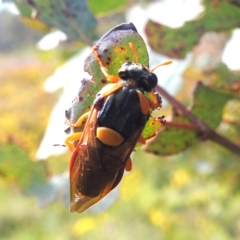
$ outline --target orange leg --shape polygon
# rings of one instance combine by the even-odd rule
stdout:
[[[80,140],[80,138],[82,134],[82,132],[75,132],[77,133],[72,133],[70,136],[66,138],[64,142],[65,144],[72,153],[75,149],[75,146],[72,142],[79,140]],[[90,112],[87,112],[84,114],[79,118],[75,124],[69,124],[71,123],[67,124],[71,127],[78,127],[82,125],[84,120],[88,117],[89,113]]]
[[[155,103],[150,99],[145,96],[139,91],[137,91],[139,98],[139,100],[141,108],[142,113],[146,115],[147,114],[151,111],[149,110],[154,110],[158,108],[159,107],[161,107],[161,105]]]
[[[67,124],[71,127],[80,127],[85,119],[86,118],[88,117],[89,113],[90,112],[87,112],[81,116],[80,117],[75,124],[68,123],[70,124]]]
[[[145,115],[149,113],[151,111],[149,110],[153,110],[157,109],[158,105],[156,104],[151,100],[145,96],[139,91],[137,91],[139,98],[140,105],[142,113]]]
[[[77,132],[70,135],[70,136],[66,138],[64,142],[65,144],[72,153],[75,149],[76,148],[74,144],[70,142],[73,142],[81,139],[79,138],[82,136],[82,132]]]
[[[126,163],[125,168],[126,171],[131,171],[132,169],[132,162],[130,157],[129,157]]]

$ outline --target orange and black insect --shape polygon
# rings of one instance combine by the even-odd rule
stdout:
[[[89,112],[81,116],[75,124],[68,124],[72,127],[76,127],[81,126],[84,120],[87,119],[83,132],[78,132],[71,135],[66,139],[65,143],[72,152],[70,163],[70,211],[76,211],[81,213],[101,199],[120,183],[125,169],[130,172],[132,165],[130,155],[133,151],[137,142],[145,143],[145,139],[141,135],[145,125],[149,118],[152,111],[161,107],[161,97],[157,95],[158,102],[155,103],[145,96],[143,92],[151,92],[157,84],[158,79],[156,75],[150,70],[138,63],[138,59],[134,45],[130,43],[130,47],[135,57],[135,63],[131,62],[124,63],[118,72],[118,76],[109,75],[98,54],[96,45],[93,48],[93,53],[100,66],[103,73],[110,83],[104,87],[97,95]],[[76,147],[71,142],[79,140]]]

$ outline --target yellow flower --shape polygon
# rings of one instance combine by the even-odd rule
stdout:
[[[163,226],[166,220],[166,219],[163,213],[159,210],[152,210],[149,214],[150,221],[151,221],[153,225],[161,227]]]
[[[81,235],[89,231],[90,231],[95,228],[97,224],[96,225],[96,221],[93,218],[87,217],[80,219],[77,221],[76,222],[73,226],[72,230],[74,235]]]
[[[174,185],[174,186],[179,188],[185,185],[189,182],[189,177],[188,173],[184,170],[182,169],[178,169],[180,170],[175,171],[171,180],[172,185]]]

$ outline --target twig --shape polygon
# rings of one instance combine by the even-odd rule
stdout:
[[[169,122],[167,121],[164,125],[164,126],[174,128],[178,128],[191,130],[195,131],[199,129],[198,125],[189,123],[184,123],[171,121]]]

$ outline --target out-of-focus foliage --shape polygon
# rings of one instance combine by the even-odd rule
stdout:
[[[27,191],[36,184],[40,182],[45,182],[46,180],[45,171],[44,167],[43,162],[39,162],[36,164],[32,164],[30,157],[28,155],[26,149],[24,152],[24,148],[14,142],[14,139],[9,138],[8,143],[4,146],[2,143],[0,146],[0,154],[1,158],[0,165],[0,175],[4,177],[8,181],[17,182],[21,188]],[[23,169],[27,170],[23,174]]]
[[[117,10],[125,9],[127,5],[127,1],[125,0],[121,1],[117,0],[105,0],[103,4],[99,4],[98,0],[90,0],[92,1],[88,1],[88,6],[91,11],[94,15],[101,15],[101,14],[105,15],[114,11],[119,11]]]
[[[93,29],[96,25],[96,21],[94,17],[88,9],[86,0],[76,1],[78,0],[66,1],[59,1],[57,0],[49,1],[33,0],[29,1],[20,1],[22,2],[14,1],[18,5],[21,12],[25,17],[31,17],[33,10],[36,18],[51,27],[55,27],[61,30],[66,33],[69,37],[74,39],[78,39],[84,42],[88,43]]]
[[[228,31],[240,26],[239,15],[240,17],[240,8],[230,3],[230,1],[221,0],[219,1],[204,1],[205,10],[203,16],[196,20],[187,22],[183,27],[175,29],[170,28],[150,20],[148,22],[145,30],[148,37],[148,41],[152,49],[159,53],[164,54],[172,58],[184,58],[187,52],[189,52],[194,46],[198,44],[201,37],[205,32],[215,31],[217,32]]]
[[[0,126],[1,124],[0,133],[1,137],[0,142],[4,143],[8,140],[9,136],[12,136],[26,148],[33,158],[37,147],[36,142],[40,142],[44,130],[47,124],[50,112],[49,105],[54,105],[54,98],[43,90],[43,80],[49,75],[53,73],[54,69],[57,65],[57,60],[52,58],[52,56],[47,54],[41,58],[41,56],[34,55],[29,52],[28,54],[15,54],[14,56],[4,57],[2,56],[0,60],[0,67],[5,70],[0,72],[1,85],[0,92],[1,97],[0,106],[1,110]],[[34,104],[29,104],[29,102],[36,103]]]
[[[154,239],[180,239],[184,240],[216,238],[222,240],[229,239],[234,240],[239,237],[239,195],[233,195],[233,186],[236,176],[234,168],[238,168],[237,159],[223,149],[217,148],[218,151],[216,155],[216,146],[204,143],[194,149],[176,157],[160,159],[139,150],[135,153],[134,170],[125,176],[120,186],[120,192],[121,198],[109,209],[96,215],[88,211],[82,215],[70,214],[65,206],[55,203],[44,208],[38,208],[35,199],[23,196],[19,192],[18,188],[12,183],[1,180],[1,200],[7,204],[8,208],[1,204],[0,208],[1,234],[2,239],[30,238],[37,235],[39,239],[77,239],[82,238],[87,239],[122,239],[123,234],[125,239],[132,239],[133,235],[139,239],[145,239],[150,236]],[[227,163],[232,165],[231,169],[224,171],[224,179],[229,181],[222,182],[220,174],[226,166],[226,159],[230,159]]]
[[[168,136],[169,146],[172,140],[179,141],[181,149],[185,149],[189,144],[194,146],[178,154],[167,157],[154,156],[139,149],[133,155],[133,170],[125,175],[119,187],[119,198],[109,209],[97,213],[90,210],[80,215],[76,214],[70,214],[66,205],[61,204],[55,199],[62,199],[68,189],[57,177],[67,170],[69,155],[53,156],[42,163],[34,162],[34,155],[43,135],[52,109],[60,94],[51,95],[43,91],[43,84],[45,80],[64,59],[76,51],[76,43],[63,45],[55,51],[43,53],[33,49],[33,44],[37,39],[17,45],[24,48],[13,48],[25,38],[16,35],[17,44],[12,43],[8,49],[17,51],[2,54],[0,58],[0,110],[0,197],[1,201],[0,210],[0,238],[9,240],[22,239],[86,239],[146,239],[150,238],[154,240],[164,239],[200,240],[205,239],[231,240],[240,239],[240,210],[239,199],[240,185],[239,156],[211,142],[199,143],[194,132],[182,130],[181,135]],[[240,128],[239,118],[240,104],[238,99],[228,101],[226,91],[239,97],[239,74],[230,72],[223,64],[219,63],[209,68],[202,68],[192,63],[184,73],[184,84],[177,97],[187,106],[189,105],[193,87],[200,78],[208,87],[200,92],[213,94],[211,98],[204,96],[197,108],[195,114],[202,117],[222,134],[236,143],[240,143]],[[220,25],[216,28],[216,17],[212,11],[212,22],[205,20],[203,26],[206,30],[208,24],[212,30],[220,31],[240,26],[235,22],[235,10],[231,12],[228,21],[219,21]],[[183,53],[191,50],[193,36],[195,29],[189,35],[187,30],[184,37],[169,34],[168,44],[181,42],[187,50],[179,51]],[[109,13],[117,9],[123,9],[116,2],[115,9],[107,3],[100,6],[92,1],[88,5],[94,14],[103,15],[105,10]],[[40,208],[36,197],[27,195],[32,193],[41,197]],[[181,121],[181,116],[174,116],[175,121]],[[174,45],[168,52],[177,52]],[[158,137],[165,138],[163,130]],[[226,5],[238,1],[225,1]],[[222,4],[222,1],[207,1],[217,3]],[[219,105],[214,104],[217,97]],[[31,14],[30,8],[25,14]],[[196,99],[203,97],[197,94]],[[24,36],[32,36],[32,32]],[[64,121],[64,108],[63,118],[58,121]],[[167,149],[162,144],[160,148]],[[238,7],[234,5],[226,8]],[[223,110],[222,121],[220,115]],[[7,35],[1,35],[1,39]],[[217,115],[213,109],[217,109]],[[229,27],[220,28],[225,25]]]
[[[29,24],[39,29],[43,29],[43,26],[40,25],[40,22],[46,24],[45,28],[48,27],[48,29],[53,28],[57,28],[67,34],[69,38],[70,38],[84,42],[87,44],[91,45],[93,35],[93,31],[96,26],[97,22],[93,14],[101,15],[102,14],[111,13],[126,8],[126,1],[115,1],[109,0],[100,5],[98,1],[94,0],[88,1],[84,0],[80,1],[70,1],[66,0],[60,1],[57,0],[51,1],[32,0],[32,1],[25,0],[23,1],[14,1],[18,8],[21,14]],[[30,18],[33,16],[34,14],[34,18]]]
[[[226,93],[222,92],[206,87],[201,83],[198,83],[198,84],[193,94],[194,98],[193,108],[192,110],[193,114],[203,121],[209,126],[214,129],[221,123],[222,119],[222,117],[223,109],[225,105],[229,100],[234,98],[234,95],[229,94],[231,93]]]
[[[33,41],[36,42],[38,41],[44,36],[42,32],[36,31],[32,31],[23,24],[23,19],[21,19],[17,16],[14,16],[8,12],[3,11],[0,15],[0,51],[3,53],[7,53],[7,52],[23,48],[27,49],[29,45],[31,45]],[[17,40],[21,39],[21,41]],[[18,36],[18,38],[15,37]]]

